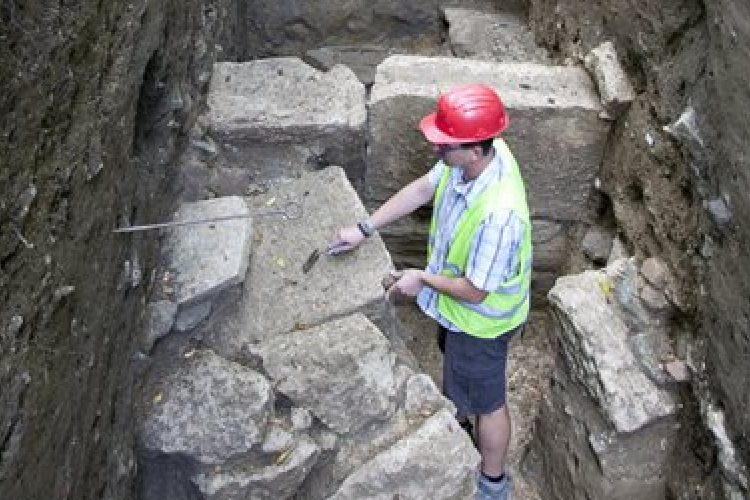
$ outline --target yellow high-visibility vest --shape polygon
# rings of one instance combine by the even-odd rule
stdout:
[[[532,261],[531,226],[525,188],[515,159],[503,139],[496,139],[493,144],[496,153],[500,155],[504,168],[501,178],[492,182],[465,211],[460,220],[448,250],[441,274],[450,277],[463,277],[465,273],[473,237],[480,224],[488,215],[506,210],[512,211],[524,224],[524,234],[520,248],[518,268],[515,274],[493,291],[480,303],[475,304],[454,299],[443,293],[438,294],[438,311],[455,326],[474,337],[493,338],[510,331],[523,323],[528,315],[530,304],[529,295]],[[430,242],[435,241],[437,226],[437,214],[450,174],[450,168],[445,168],[435,192],[433,213],[430,231]],[[428,258],[432,251],[432,245],[428,243]]]

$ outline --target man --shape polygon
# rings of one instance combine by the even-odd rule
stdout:
[[[456,405],[459,419],[476,416],[477,441],[482,460],[477,499],[510,499],[511,481],[504,471],[510,438],[510,417],[506,403],[506,364],[509,339],[524,325],[529,309],[529,290],[532,252],[529,216],[524,187],[514,158],[503,141],[495,138],[507,128],[508,121],[502,102],[494,90],[482,84],[457,87],[439,98],[436,112],[421,119],[421,130],[440,158],[431,171],[403,188],[365,220],[339,231],[335,245],[346,250],[354,248],[375,231],[433,200],[433,213],[428,246],[428,264],[425,270],[411,269],[400,272],[387,294],[399,293],[416,298],[421,309],[438,322],[445,337],[443,378],[445,395]]]

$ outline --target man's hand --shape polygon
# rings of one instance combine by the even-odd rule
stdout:
[[[396,299],[398,295],[414,298],[419,294],[423,285],[422,279],[424,272],[418,269],[410,269],[402,271],[392,271],[391,273],[396,281],[393,284],[386,292],[386,300]]]
[[[326,252],[330,255],[335,255],[353,250],[365,239],[364,236],[357,226],[348,226],[340,229],[332,242],[328,247]]]

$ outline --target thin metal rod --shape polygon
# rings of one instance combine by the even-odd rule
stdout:
[[[296,219],[302,216],[302,207],[300,203],[291,201],[287,203],[283,209],[272,210],[245,214],[239,214],[200,219],[185,221],[179,221],[132,226],[122,227],[113,230],[114,233],[124,233],[135,232],[166,228],[178,227],[203,224],[220,222],[224,221],[274,215],[282,215],[291,219]]]

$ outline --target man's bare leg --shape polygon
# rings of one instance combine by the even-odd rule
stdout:
[[[489,477],[498,477],[504,474],[511,433],[511,425],[510,414],[506,404],[500,408],[489,414],[479,416],[477,420],[477,434],[479,449],[482,459],[482,472]]]

